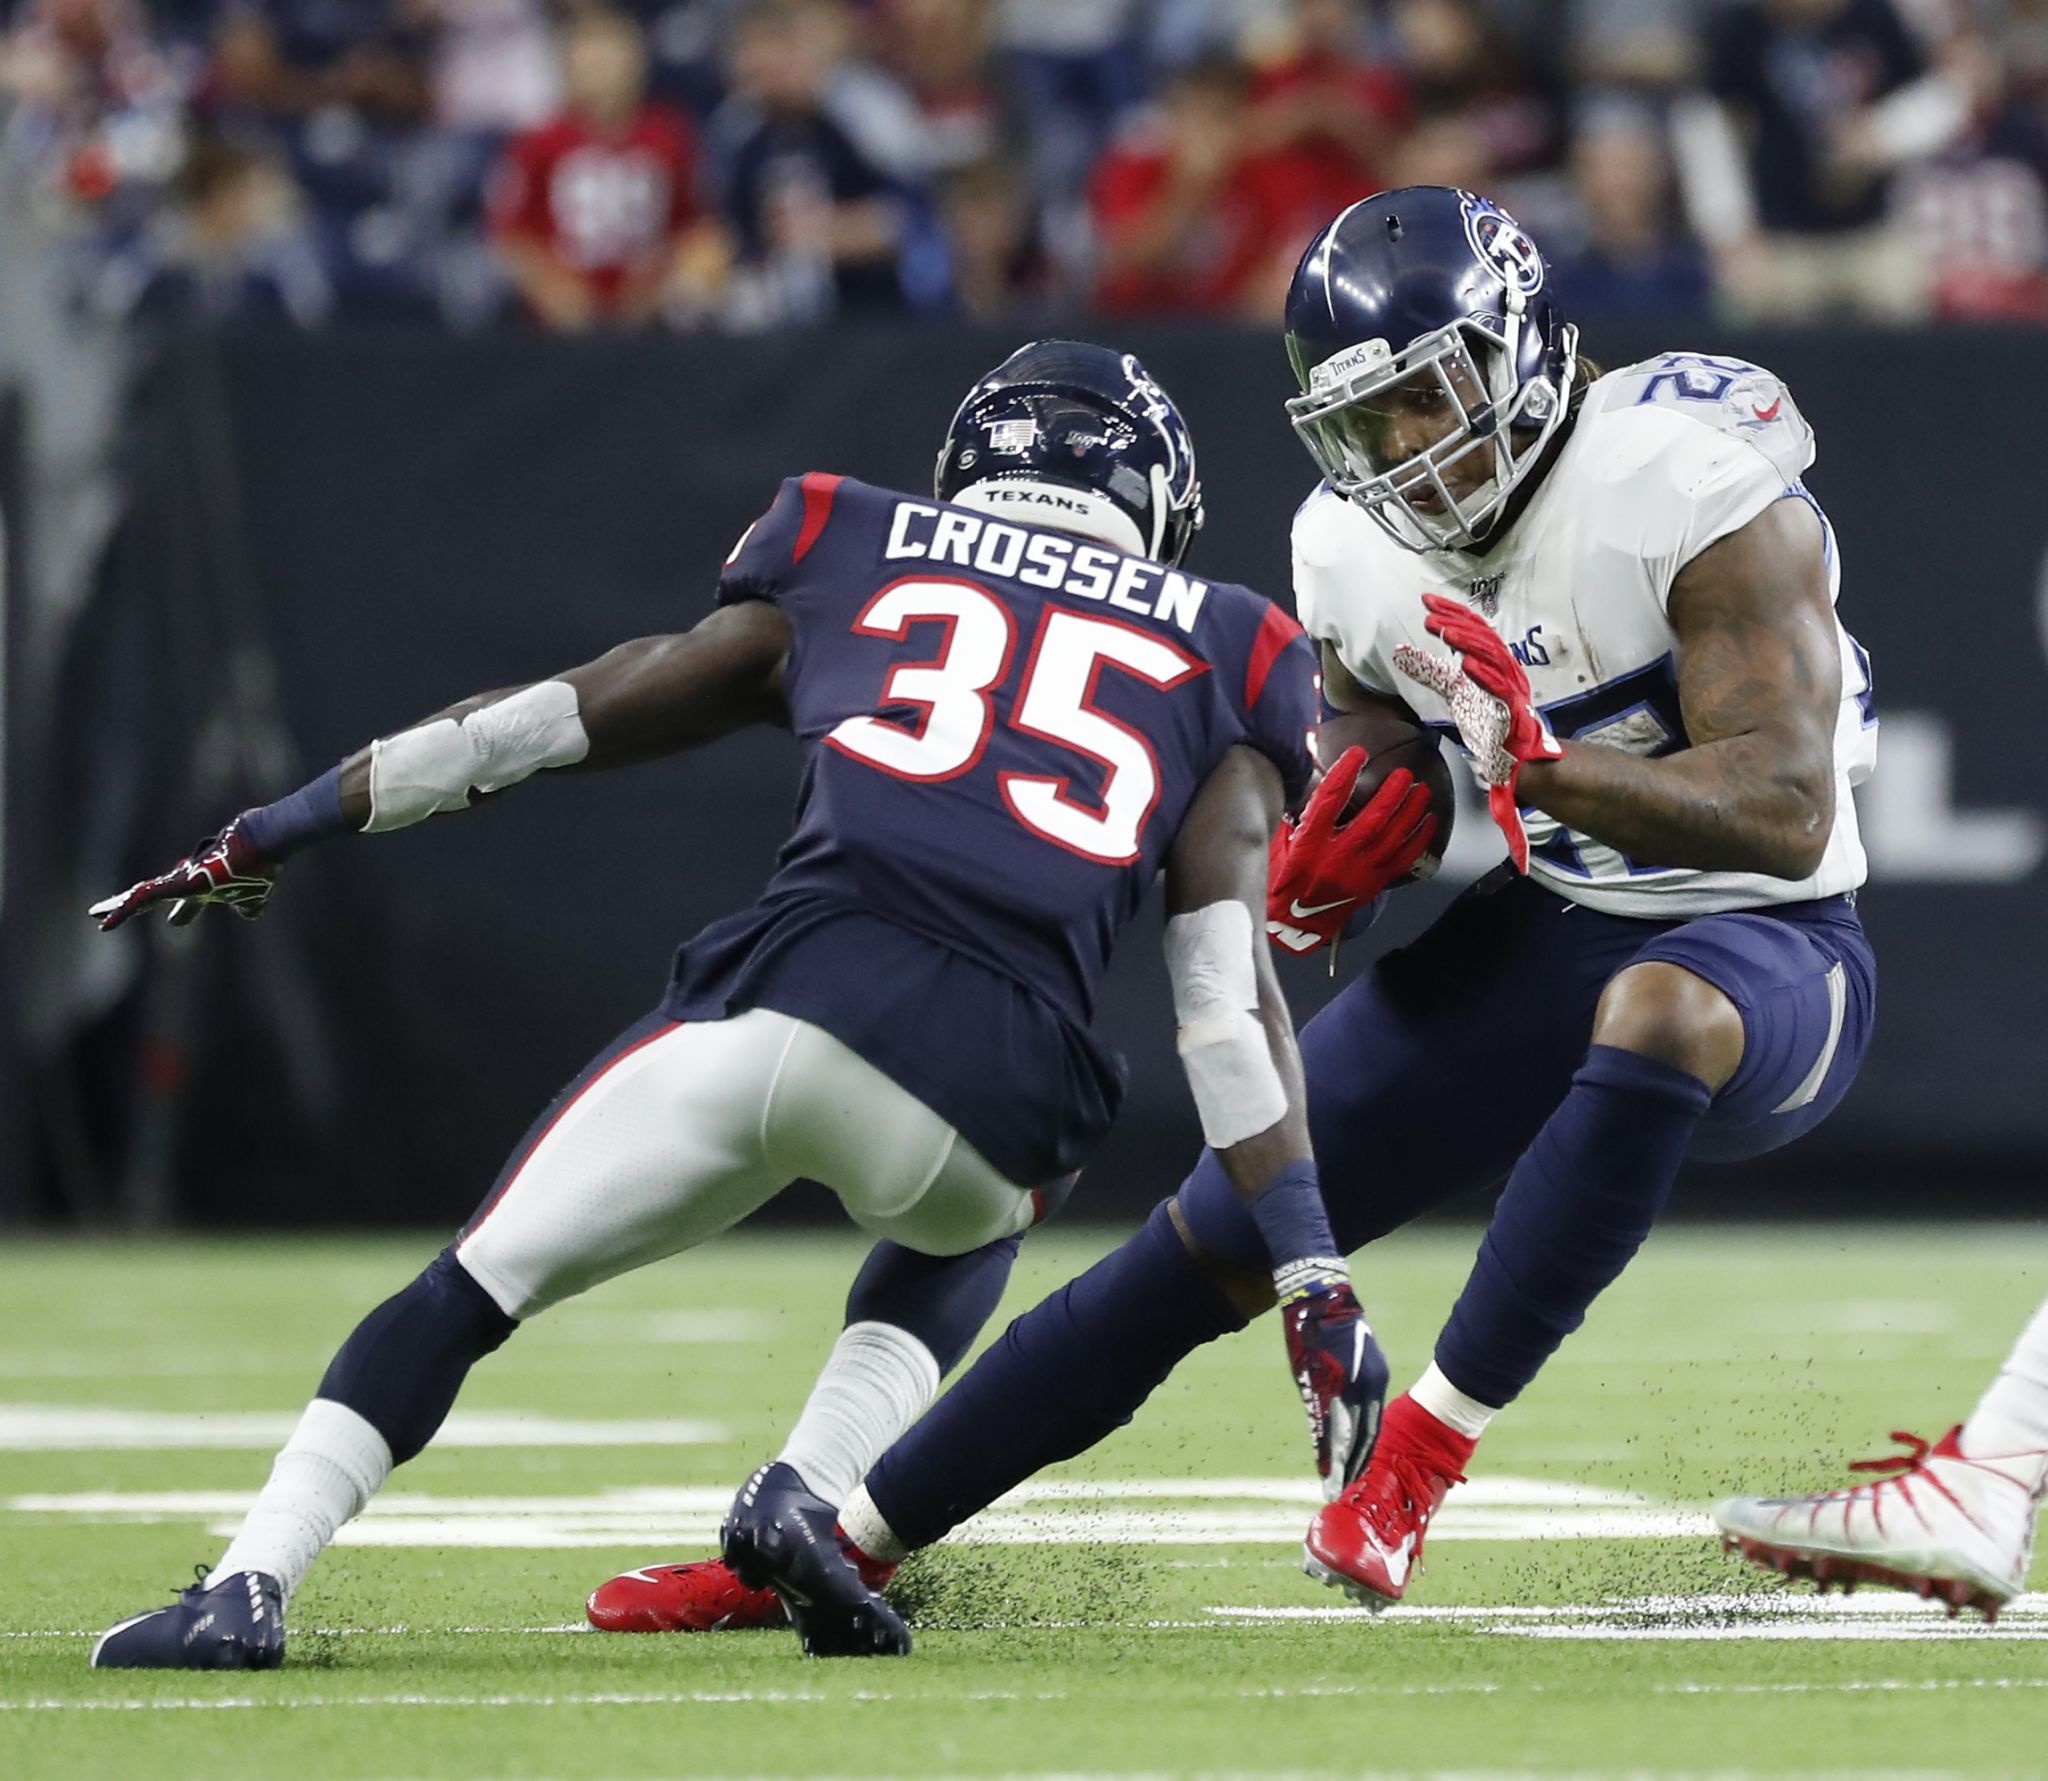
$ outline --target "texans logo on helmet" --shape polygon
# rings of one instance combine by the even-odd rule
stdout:
[[[1464,195],[1463,212],[1467,236],[1476,257],[1510,285],[1525,295],[1532,295],[1542,288],[1545,274],[1542,258],[1532,239],[1509,214],[1488,200],[1468,193]]]
[[[1186,442],[1185,425],[1176,409],[1163,390],[1144,369],[1134,354],[1124,354],[1124,369],[1130,384],[1131,398],[1142,413],[1155,424],[1168,448],[1167,482],[1178,494],[1185,468],[1191,465],[1192,453]]]

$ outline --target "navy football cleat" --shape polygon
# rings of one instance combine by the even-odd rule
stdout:
[[[911,1633],[893,1609],[864,1584],[840,1542],[836,1508],[808,1489],[795,1469],[777,1460],[757,1469],[739,1493],[720,1531],[725,1564],[750,1588],[771,1587],[783,1604],[808,1656],[903,1656],[911,1651]]]
[[[208,1566],[196,1569],[197,1582],[170,1605],[126,1619],[102,1635],[93,1648],[89,1663],[95,1669],[273,1669],[282,1665],[285,1649],[282,1588],[276,1578],[255,1571],[235,1572],[210,1589],[204,1583]]]

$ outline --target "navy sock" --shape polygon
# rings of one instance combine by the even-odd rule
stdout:
[[[927,1256],[886,1239],[875,1244],[849,1292],[845,1322],[877,1321],[899,1327],[918,1339],[934,1356],[942,1375],[956,1367],[1000,1301],[1021,1239],[1015,1236],[996,1240],[968,1253],[951,1257]]]
[[[1580,1325],[1591,1302],[1627,1266],[1660,1213],[1694,1130],[1713,1098],[1705,1083],[1683,1069],[1630,1051],[1596,1044],[1573,1080],[1571,1089],[1510,1173],[1473,1270],[1435,1349],[1436,1364],[1459,1390],[1485,1404],[1502,1407],[1523,1390],[1563,1339]]]
[[[923,1418],[884,1454],[864,1481],[875,1505],[898,1538],[912,1548],[930,1544],[1044,1466],[1079,1453],[1125,1423],[1183,1355],[1245,1323],[1188,1255],[1163,1203],[1132,1239],[1015,1321]]]
[[[501,1345],[518,1326],[446,1249],[412,1283],[370,1313],[344,1343],[327,1370],[315,1395],[347,1405],[371,1423],[383,1437],[396,1465],[411,1459],[427,1445],[445,1418],[471,1366]]]

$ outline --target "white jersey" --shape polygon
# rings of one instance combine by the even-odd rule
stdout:
[[[1394,670],[1393,651],[1404,643],[1439,652],[1444,646],[1424,630],[1423,593],[1468,598],[1502,635],[1527,670],[1536,701],[1556,735],[1658,756],[1688,746],[1678,697],[1677,640],[1666,607],[1675,576],[1702,551],[1786,496],[1813,501],[1798,479],[1814,457],[1813,434],[1778,378],[1745,362],[1674,352],[1609,374],[1590,386],[1573,432],[1507,535],[1484,556],[1450,551],[1415,553],[1394,542],[1368,513],[1323,486],[1299,510],[1293,528],[1294,579],[1300,620],[1370,690],[1403,700],[1427,723],[1456,738],[1445,703]],[[1818,869],[1803,880],[1677,867],[1632,858],[1537,811],[1525,811],[1533,874],[1569,899],[1615,914],[1669,919],[1827,896],[1860,886],[1867,870],[1850,791],[1875,765],[1876,726],[1866,652],[1839,625],[1843,695],[1835,733],[1836,803],[1832,832]],[[1822,513],[1830,599],[1839,593],[1839,561],[1833,530]]]

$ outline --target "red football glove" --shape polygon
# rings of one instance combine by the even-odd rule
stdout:
[[[1406,769],[1391,771],[1368,803],[1348,821],[1339,821],[1368,759],[1365,748],[1353,747],[1340,756],[1321,780],[1298,820],[1284,821],[1276,833],[1269,858],[1268,932],[1275,942],[1291,952],[1303,955],[1331,942],[1365,904],[1408,874],[1425,855],[1439,825],[1429,807],[1429,791]]]
[[[111,931],[157,903],[170,902],[169,923],[181,927],[196,919],[203,908],[219,905],[231,908],[238,916],[252,920],[259,916],[275,885],[279,867],[262,857],[239,828],[239,817],[198,849],[165,872],[91,906],[88,913],[98,919],[101,931]]]
[[[1389,1368],[1348,1282],[1334,1282],[1317,1289],[1305,1290],[1283,1301],[1280,1308],[1290,1367],[1307,1413],[1317,1469],[1327,1499],[1333,1498],[1362,1471],[1375,1439],[1389,1380]]]
[[[1564,752],[1535,706],[1528,675],[1498,634],[1470,609],[1442,595],[1425,595],[1426,628],[1458,653],[1453,659],[1403,644],[1392,653],[1397,670],[1437,694],[1448,707],[1479,777],[1488,787],[1489,813],[1505,835],[1516,870],[1528,872],[1529,847],[1515,792],[1521,767],[1532,760],[1558,760]]]

